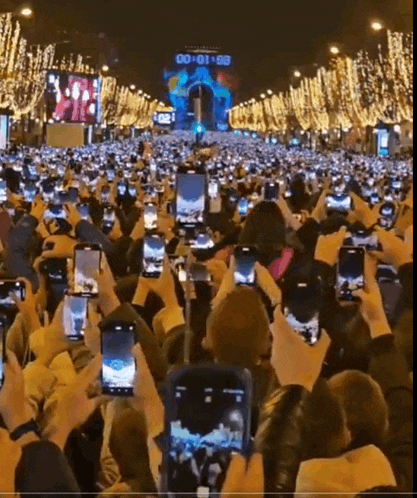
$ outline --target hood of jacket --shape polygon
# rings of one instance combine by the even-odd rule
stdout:
[[[396,486],[396,481],[389,461],[379,448],[373,445],[369,445],[346,453],[339,457],[330,459],[313,459],[302,463],[297,478],[295,498],[318,498],[325,492],[327,498],[340,498],[340,496],[353,498],[359,493],[380,486]]]

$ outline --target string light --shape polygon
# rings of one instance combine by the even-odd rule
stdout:
[[[297,88],[290,87],[289,91],[263,97],[259,103],[253,99],[246,105],[235,106],[229,114],[230,127],[258,131],[286,132],[289,128],[289,123],[296,123],[302,130],[326,132],[330,129],[355,130],[359,136],[365,133],[366,127],[374,127],[381,121],[387,124],[397,124],[404,121],[413,122],[413,33],[404,34],[387,30],[387,48],[384,52],[380,46],[378,56],[374,61],[365,51],[360,51],[355,58],[338,56],[332,59],[329,68],[320,68],[315,77],[301,79]]]
[[[9,108],[13,111],[16,121],[24,115],[41,118],[43,114],[43,103],[42,98],[45,92],[47,71],[52,70],[89,75],[97,75],[95,68],[85,63],[82,56],[72,54],[65,56],[60,60],[55,60],[55,45],[49,45],[42,49],[39,45],[35,51],[28,50],[26,40],[22,37],[19,22],[13,24],[11,13],[0,17],[0,108]],[[113,124],[117,126],[134,126],[141,128],[152,126],[152,120],[155,110],[158,106],[158,101],[149,101],[141,90],[136,93],[127,87],[119,86],[116,79],[107,76],[102,78],[101,99],[103,121],[108,124]]]

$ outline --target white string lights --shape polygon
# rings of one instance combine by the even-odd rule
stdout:
[[[353,128],[363,129],[369,126],[374,127],[381,121],[388,124],[400,123],[404,121],[413,122],[413,33],[407,34],[387,31],[387,49],[383,52],[381,47],[378,59],[372,60],[368,53],[361,51],[355,59],[340,55],[334,58],[329,69],[321,67],[314,78],[303,78],[295,89],[292,85],[289,91],[272,94],[258,102],[253,99],[248,104],[236,106],[229,111],[229,120],[232,128],[263,131],[286,132],[295,119],[298,127],[305,131],[325,132],[332,128],[348,129]]]
[[[28,49],[26,40],[22,37],[19,22],[13,23],[11,14],[0,16],[0,108],[8,108],[13,111],[14,117],[18,119],[23,115],[28,115],[41,117],[40,102],[45,93],[47,71],[52,70],[89,75],[97,74],[96,69],[83,62],[83,56],[71,54],[58,61],[54,61],[55,53],[55,45],[49,45],[43,48],[39,46],[33,51]],[[104,123],[119,126],[135,126],[139,128],[149,127],[153,125],[153,114],[158,105],[158,101],[152,101],[140,91],[134,93],[127,87],[119,86],[116,79],[105,75],[102,79],[101,103]]]

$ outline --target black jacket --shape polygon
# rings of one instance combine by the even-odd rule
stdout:
[[[301,461],[301,441],[306,411],[310,394],[307,390],[300,386],[289,386],[277,389],[264,405],[261,420],[255,440],[255,450],[263,454],[265,487],[265,494],[280,498],[281,493],[294,493],[297,475]]]

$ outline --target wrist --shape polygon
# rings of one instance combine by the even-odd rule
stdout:
[[[23,447],[29,444],[34,442],[38,442],[40,440],[39,436],[34,433],[35,432],[31,432],[26,434],[14,442],[20,446]]]
[[[70,433],[71,433],[71,430],[66,422],[62,421],[55,420],[50,422],[44,430],[42,436],[51,442],[55,444],[63,451]]]
[[[379,319],[370,321],[367,322],[370,329],[372,339],[385,335],[389,335],[393,333],[387,319],[385,315],[382,318],[382,315]]]

